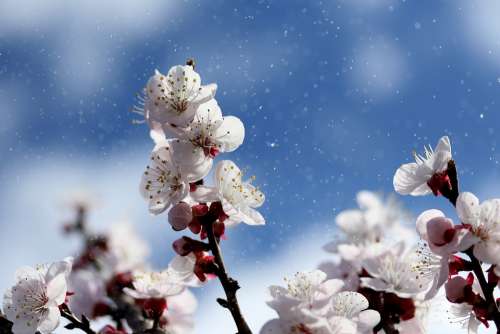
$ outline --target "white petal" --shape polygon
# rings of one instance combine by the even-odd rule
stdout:
[[[187,315],[193,314],[196,310],[198,306],[198,303],[196,298],[192,292],[186,289],[181,293],[177,295],[168,298],[168,309],[176,312],[174,313],[179,313]]]
[[[39,265],[41,266],[37,266],[38,270],[34,268],[27,266],[23,266],[18,268],[15,273],[16,280],[17,282],[27,280],[40,280],[44,279],[44,277],[48,269],[48,265]]]
[[[418,196],[430,194],[433,191],[425,184],[428,180],[427,176],[424,173],[423,175],[421,170],[422,166],[420,166],[416,163],[408,163],[400,166],[396,172],[393,179],[393,183],[395,191],[403,195],[409,195]]]
[[[13,323],[12,332],[15,334],[34,334],[40,321],[40,316],[37,315],[39,314],[31,314],[28,316],[19,318],[14,320]],[[33,315],[35,319],[33,319],[29,316]]]
[[[347,261],[354,261],[358,259],[361,254],[361,248],[353,244],[341,244],[337,245],[337,250],[341,258]]]
[[[67,278],[69,275],[71,271],[73,262],[73,258],[69,257],[68,257],[63,260],[64,261],[59,261],[52,264],[50,266],[46,274],[45,278],[46,282],[48,282],[58,275],[63,274],[63,277]]]
[[[427,240],[427,222],[428,222],[432,219],[440,217],[445,217],[444,213],[442,211],[434,209],[430,209],[432,210],[427,210],[420,214],[417,219],[416,222],[416,228],[419,235],[422,239]]]
[[[206,156],[202,148],[195,146],[190,142],[185,140],[177,140],[179,139],[171,141],[171,146],[173,150],[173,157],[180,169],[182,176],[190,182],[195,182],[205,177],[209,173],[213,163],[213,159],[208,156]]]
[[[379,195],[371,191],[359,191],[356,196],[356,200],[360,209],[364,210],[368,210],[374,208],[378,208],[382,206],[383,204],[381,200]]]
[[[477,334],[478,332],[479,327],[481,324],[482,323],[478,320],[477,319],[473,313],[471,313],[469,318],[468,325],[468,334]]]
[[[264,325],[260,331],[260,334],[287,334],[281,325],[281,321],[278,319],[272,319],[264,324]]]
[[[61,273],[51,279],[47,284],[47,297],[50,299],[48,300],[56,303],[56,305],[61,305],[65,300],[67,289],[67,285],[66,278],[64,274],[65,273]]]
[[[334,294],[339,292],[343,287],[344,286],[344,282],[342,280],[338,279],[331,279],[324,281],[320,286],[320,288],[319,288],[324,295],[330,296]]]
[[[212,99],[208,101],[199,105],[196,112],[193,122],[192,121],[191,127],[196,126],[206,126],[210,124],[214,124],[218,126],[222,124],[223,118],[222,112],[216,100]]]
[[[348,234],[356,234],[360,231],[364,230],[364,226],[365,222],[363,214],[360,210],[344,210],[337,215],[335,219],[337,226],[344,232]]]
[[[361,331],[366,331],[371,330],[380,322],[381,318],[379,312],[369,309],[371,310],[366,310],[359,313],[358,317],[359,319],[359,323]]]
[[[340,292],[334,295],[332,299],[332,305],[334,312],[340,312],[335,315],[345,316],[343,317],[351,318],[356,316],[362,311],[367,309],[369,305],[368,300],[361,294],[356,292],[348,291],[343,291],[345,292]]]
[[[265,220],[263,216],[256,210],[251,208],[242,208],[241,211],[242,215],[241,216],[242,222],[249,225],[265,225]]]
[[[58,307],[49,307],[47,311],[45,312],[44,313],[42,318],[38,326],[38,330],[43,334],[47,334],[51,333],[58,327],[60,319],[60,312]]]
[[[448,163],[451,159],[451,153],[447,151],[438,151],[433,154],[432,161],[432,165],[431,167],[434,172],[442,172],[446,170],[448,166]]]
[[[435,297],[439,290],[446,281],[448,278],[449,270],[448,261],[448,257],[444,257],[441,261],[440,266],[438,273],[433,276],[433,279],[432,284],[430,288],[425,295],[424,300],[429,300]]]
[[[492,199],[483,202],[480,206],[480,215],[479,217],[481,222],[484,226],[493,230],[499,230],[500,226],[500,199]]]
[[[196,201],[202,203],[212,202],[220,200],[219,199],[219,194],[216,188],[205,186],[197,185],[195,191],[190,193],[191,198]]]
[[[370,288],[377,291],[384,291],[388,289],[389,285],[381,280],[372,278],[363,277],[359,279],[361,280],[361,286]]]
[[[236,117],[232,116],[226,116],[223,120],[221,125],[217,129],[214,134],[214,140],[215,144],[219,147],[220,151],[225,152],[230,152],[235,150],[242,144],[244,140],[245,132],[244,126],[240,119]]]
[[[263,205],[263,204],[265,200],[265,196],[262,191],[259,190],[259,189],[248,182],[244,182],[243,184],[242,182],[242,194],[245,205],[247,205],[253,208],[257,208]]]
[[[480,211],[479,201],[477,197],[473,194],[469,192],[462,192],[457,199],[456,208],[458,216],[462,222],[466,224],[470,224],[476,226]]]
[[[201,88],[201,89],[192,102],[201,104],[209,101],[215,97],[217,89],[217,84],[213,83],[199,87]]]
[[[217,188],[223,192],[233,189],[233,185],[238,186],[241,184],[241,175],[242,177],[241,171],[237,165],[233,161],[227,160],[221,160],[217,165],[215,172],[215,183],[217,186]]]
[[[434,151],[437,152],[441,151],[448,152],[451,154],[451,144],[448,136],[444,136],[440,138],[436,146]]]
[[[166,141],[166,136],[161,126],[153,125],[150,131],[150,136],[153,141],[156,145],[164,145]]]
[[[476,257],[481,261],[491,264],[496,264],[500,263],[500,244],[494,241],[492,242],[485,241],[481,241],[474,245],[473,252]]]

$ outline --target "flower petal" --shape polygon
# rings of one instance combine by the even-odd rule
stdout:
[[[248,225],[265,225],[265,220],[263,216],[256,210],[252,208],[248,207],[247,208],[243,208],[240,210],[242,215],[241,216],[242,222],[243,222]]]
[[[64,273],[61,273],[51,279],[47,284],[47,296],[49,299],[49,301],[55,301],[56,305],[60,305],[64,303],[67,291],[67,283],[66,278]]]
[[[363,332],[367,332],[373,331],[373,329],[380,321],[381,320],[380,313],[374,310],[369,309],[361,312],[358,314],[360,330],[363,334]]]
[[[436,146],[434,151],[437,152],[441,151],[445,152],[449,152],[451,155],[451,145],[450,140],[448,136],[444,136],[440,138]]]
[[[225,116],[221,124],[215,132],[214,137],[214,141],[219,148],[223,152],[230,152],[235,150],[243,143],[245,134],[245,129],[243,124],[239,118],[232,116]]]
[[[444,213],[442,211],[435,209],[430,209],[432,210],[427,210],[420,214],[417,219],[416,222],[416,228],[419,235],[422,239],[427,240],[428,240],[427,229],[427,222],[428,222],[432,219],[440,217],[445,217]]]
[[[365,222],[363,214],[360,210],[351,209],[353,210],[345,210],[341,212],[336,216],[335,221],[337,225],[344,232],[348,234],[356,234],[360,231],[364,230],[364,226]]]
[[[219,199],[219,194],[216,188],[207,186],[197,185],[195,191],[191,192],[190,193],[190,197],[197,202],[204,203],[218,201]]]
[[[38,325],[38,331],[43,334],[47,334],[51,333],[58,327],[60,320],[60,312],[58,307],[49,307],[46,312],[44,312],[42,317]]]
[[[206,155],[202,148],[195,146],[190,141],[177,139],[171,142],[171,146],[173,150],[173,159],[180,169],[181,175],[190,182],[195,182],[205,177],[209,173],[212,166],[213,160],[212,158]]]
[[[456,206],[457,214],[459,218],[463,223],[473,225],[471,226],[476,226],[478,217],[479,219],[480,210],[479,201],[477,197],[473,194],[469,192],[461,192],[457,199]]]
[[[393,179],[393,185],[396,192],[403,195],[409,195],[418,196],[430,194],[432,192],[426,183],[428,180],[428,175],[420,170],[425,166],[420,165],[420,166],[416,163],[408,163],[400,166],[396,172]]]

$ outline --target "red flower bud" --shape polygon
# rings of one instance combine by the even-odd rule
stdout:
[[[152,319],[159,319],[167,308],[167,302],[165,298],[150,298],[143,301],[142,306],[147,316]]]
[[[448,175],[446,170],[444,171],[439,173],[435,173],[431,178],[431,179],[427,181],[427,184],[432,191],[435,196],[441,195],[444,189],[449,190],[451,189],[451,183]]]

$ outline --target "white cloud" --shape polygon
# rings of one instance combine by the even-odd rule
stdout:
[[[9,168],[2,173],[2,186],[0,190],[0,231],[0,253],[9,255],[3,256],[0,268],[0,291],[12,280],[15,269],[22,265],[40,263],[62,258],[76,250],[77,240],[65,238],[62,234],[62,223],[73,215],[66,205],[73,194],[84,191],[95,195],[99,204],[91,214],[89,220],[96,228],[104,230],[113,223],[122,220],[128,220],[135,224],[143,235],[149,235],[151,240],[154,234],[165,236],[163,241],[172,237],[166,224],[160,224],[148,214],[145,203],[138,193],[139,178],[146,163],[148,152],[146,148],[141,154],[137,151],[119,154],[106,159],[89,159],[69,157],[61,155],[50,156],[46,160],[33,158],[14,161]],[[159,231],[166,231],[162,235]]]
[[[357,89],[369,96],[376,97],[383,97],[393,95],[404,86],[404,78],[407,72],[407,64],[403,53],[394,43],[380,38],[370,43],[364,40],[359,46],[354,49],[355,54],[353,63],[352,76],[353,81]]]
[[[493,66],[500,67],[500,22],[498,19],[498,14],[500,11],[500,2],[493,0],[482,0],[480,1],[465,1],[453,2],[454,9],[457,14],[464,24],[462,24],[463,33],[466,38],[466,41],[470,44],[469,51],[491,62]]]
[[[0,2],[0,35],[4,38],[14,38],[32,39],[38,43],[44,41],[44,51],[56,55],[54,62],[55,73],[60,80],[56,83],[63,89],[81,95],[95,91],[107,83],[112,81],[117,74],[106,71],[108,59],[116,59],[114,52],[121,52],[123,44],[132,44],[153,30],[166,25],[172,17],[178,16],[181,8],[172,1],[151,0],[135,1],[110,0],[106,1],[93,0],[79,1],[53,0],[44,1],[34,0],[25,0],[20,3],[14,0],[5,0]]]

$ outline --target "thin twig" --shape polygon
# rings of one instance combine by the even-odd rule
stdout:
[[[226,307],[231,313],[238,330],[238,334],[252,334],[252,333],[241,312],[236,295],[236,293],[239,288],[238,282],[234,279],[230,278],[226,271],[219,245],[214,233],[213,226],[213,222],[206,224],[207,235],[209,240],[210,249],[214,257],[215,262],[218,268],[217,275],[220,281],[226,295],[226,300],[220,298],[217,300],[221,306]]]
[[[500,332],[500,313],[497,306],[494,295],[494,286],[489,285],[486,279],[480,262],[473,254],[473,246],[464,252],[470,257],[472,265],[473,271],[481,287],[483,294],[488,305],[488,311],[492,318],[497,328],[497,332]]]
[[[74,316],[67,306],[63,305],[60,309],[61,313],[61,316],[65,318],[70,321],[70,324],[66,325],[65,328],[70,329],[74,329],[76,328],[88,334],[97,334],[90,327],[89,321],[85,318],[81,321]]]

